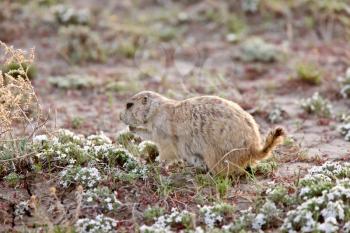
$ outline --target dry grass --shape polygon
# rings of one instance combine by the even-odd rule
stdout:
[[[33,126],[32,124],[34,120],[30,114],[33,112],[32,107],[36,107],[40,110],[35,92],[27,75],[27,70],[24,69],[23,65],[20,65],[20,69],[10,71],[4,75],[0,70],[0,136],[7,132],[13,131],[14,124],[19,123],[24,123]],[[0,61],[4,64],[15,63],[19,64],[31,64],[34,60],[34,52],[32,49],[29,54],[22,50],[7,46],[4,42],[0,42],[0,46],[5,52],[1,54]],[[15,72],[21,74],[16,77],[12,74]]]
[[[18,68],[7,71],[4,73],[0,70],[0,177],[9,172],[18,172],[24,175],[26,170],[32,162],[33,151],[30,148],[31,140],[38,130],[43,128],[47,120],[43,120],[41,109],[39,102],[31,82],[28,77],[28,70],[30,66],[34,61],[34,51],[33,49],[28,52],[20,49],[16,49],[0,41],[0,67],[3,67],[9,64],[19,64]]]

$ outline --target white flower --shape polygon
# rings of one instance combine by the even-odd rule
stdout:
[[[301,188],[299,195],[302,196],[304,196],[308,194],[311,190],[309,187],[305,187]]]
[[[101,133],[98,135],[91,135],[87,137],[88,143],[89,145],[93,145],[98,144],[96,145],[111,144],[112,142],[112,140],[106,136],[103,132],[99,132]]]
[[[316,185],[321,182],[329,182],[329,184],[334,186],[322,191],[321,196],[316,196],[306,200],[295,209],[288,212],[281,229],[284,231],[292,232],[296,230],[300,230],[300,232],[314,232],[318,231],[328,233],[340,231],[339,226],[345,218],[348,206],[344,204],[344,201],[350,200],[350,182],[349,178],[339,179],[350,174],[350,163],[346,162],[327,162],[320,166],[314,167],[309,170],[309,174],[303,179],[301,181],[305,187],[301,190],[300,194],[304,194],[308,192],[308,183]],[[299,227],[302,225],[301,230]]]
[[[99,172],[96,168],[92,167],[75,168],[71,165],[59,174],[61,174],[61,180],[60,182],[63,186],[63,184],[72,183],[79,183],[86,187],[91,187],[89,188],[96,186],[101,179]]]
[[[84,218],[77,221],[75,225],[79,233],[97,233],[101,232],[108,233],[116,232],[115,228],[117,223],[116,220],[113,219],[102,215],[98,215],[93,219]]]
[[[161,216],[158,217],[153,225],[149,226],[144,225],[140,227],[140,232],[148,232],[146,231],[155,232],[173,232],[169,229],[171,229],[171,225],[175,223],[179,223],[186,224],[182,221],[187,220],[191,217],[191,213],[186,210],[181,211],[181,212],[176,209],[177,208],[172,208],[171,212],[172,213]]]
[[[215,224],[215,223],[219,223],[223,221],[223,217],[225,213],[225,209],[228,208],[230,208],[230,206],[224,203],[220,203],[212,206],[208,206],[206,205],[200,208],[200,214],[201,212],[204,216],[204,221],[208,228],[214,228]]]
[[[341,220],[345,219],[344,218],[344,205],[342,200],[340,200],[333,202],[329,202],[327,203],[327,207],[321,211],[321,213],[324,218],[324,219],[333,218],[337,218]]]
[[[230,33],[226,35],[226,40],[229,42],[236,42],[238,39],[237,35],[234,33]]]
[[[77,161],[74,159],[70,159],[69,162],[71,164],[73,164]]]
[[[260,230],[262,227],[266,222],[266,216],[264,214],[260,213],[255,217],[255,218],[252,224],[252,228],[256,230]]]
[[[329,217],[331,218],[327,218],[324,223],[323,223],[318,226],[318,230],[320,230],[322,232],[329,233],[340,232],[338,231],[339,229],[338,224],[335,218]]]
[[[140,230],[141,233],[147,232],[158,233],[168,233],[172,232],[169,227],[164,228],[160,228],[156,226],[151,225],[153,226],[142,225],[139,230]]]
[[[344,224],[343,228],[343,232],[346,233],[350,233],[350,221],[348,221],[348,222]]]
[[[85,200],[90,203],[94,201],[97,205],[103,208],[103,210],[113,210],[114,208],[118,208],[121,204],[116,198],[114,193],[109,190],[109,188],[105,187],[98,187],[100,188],[95,188],[91,190],[87,190],[83,195],[84,199]]]
[[[21,219],[22,219],[27,211],[29,211],[29,201],[22,201],[16,205],[15,208],[14,214]]]
[[[59,143],[59,139],[57,137],[53,137],[52,140],[53,145],[57,145]]]
[[[350,123],[346,123],[348,124],[341,125],[339,128],[340,133],[343,135],[344,135],[344,139],[347,141],[350,141]]]
[[[47,135],[36,135],[38,136],[34,136],[33,139],[33,143],[41,144],[42,143],[48,141],[48,139]]]

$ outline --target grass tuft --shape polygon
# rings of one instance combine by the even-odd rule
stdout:
[[[322,78],[322,73],[319,67],[316,65],[312,63],[302,63],[298,65],[297,66],[297,74],[299,78],[300,79],[305,82],[313,85],[317,85],[321,84]]]

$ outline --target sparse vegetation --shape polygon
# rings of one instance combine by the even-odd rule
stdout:
[[[24,70],[24,66],[20,65],[17,69],[14,68],[5,73],[0,72],[0,103],[1,101],[0,110],[0,126],[1,128],[0,135],[16,120],[24,119],[27,115],[26,113],[32,105],[36,100],[36,96],[34,91],[29,80],[28,73]],[[0,46],[6,51],[3,57],[2,57],[5,61],[5,65],[14,62],[17,64],[29,64],[33,62],[33,57],[26,58],[24,52],[20,50],[16,50],[12,48],[8,47],[4,44],[0,42]],[[21,74],[20,76],[17,74]]]
[[[266,176],[270,175],[275,169],[276,171],[277,165],[276,160],[275,162],[273,158],[267,160],[261,161],[254,166],[253,169],[253,173],[261,175]]]
[[[322,75],[319,67],[312,63],[304,63],[306,62],[299,64],[297,67],[297,74],[300,79],[305,82],[310,83],[308,84],[318,85],[321,83],[322,79]]]
[[[60,4],[62,5],[57,5],[53,7],[53,13],[57,22],[60,24],[65,25],[88,25],[91,21],[91,17],[92,17],[90,12],[89,9],[75,9],[72,7],[66,5]]]
[[[181,32],[177,29],[172,27],[166,27],[159,29],[158,34],[157,33],[158,38],[162,41],[170,41],[176,38],[176,36]]]
[[[90,88],[95,86],[95,78],[87,75],[71,74],[69,75],[63,76],[51,77],[48,79],[51,84],[56,87],[64,89],[77,89]]]
[[[113,81],[106,84],[106,89],[109,91],[117,92],[118,93],[122,93],[135,92],[140,89],[137,82],[133,80],[125,81],[121,80],[119,81]]]
[[[165,211],[163,208],[157,207],[150,207],[146,209],[143,214],[145,219],[147,220],[145,221],[152,221],[163,215]]]
[[[227,204],[223,203],[219,203],[212,206],[204,206],[200,207],[199,211],[202,216],[204,220],[204,222],[208,229],[212,229],[218,223],[220,224],[224,219],[225,215],[233,214],[234,210],[234,209],[232,205]]]
[[[84,118],[80,117],[74,117],[71,122],[72,123],[72,127],[73,129],[77,129],[81,127],[84,123]]]
[[[232,182],[231,181],[229,178],[223,177],[218,177],[215,181],[216,188],[217,192],[221,198],[225,198],[227,195]]]
[[[327,163],[322,166],[311,169],[308,175],[301,184],[305,186],[300,191],[299,196],[304,197],[299,205],[295,209],[288,212],[283,224],[281,228],[284,233],[292,230],[304,232],[315,231],[321,231],[336,232],[344,228],[349,220],[349,199],[347,194],[349,187],[349,163]]]
[[[249,0],[245,1],[242,1],[241,4],[243,11],[247,12],[251,12],[253,13],[258,11],[259,7],[260,0]]]
[[[118,209],[122,204],[122,203],[117,200],[114,193],[110,191],[107,187],[104,187],[100,188],[94,188],[96,189],[86,191],[83,195],[84,204],[83,206],[87,208],[97,208],[101,210],[103,212],[113,211],[117,211]]]
[[[170,214],[163,215],[157,218],[154,224],[150,226],[144,225],[140,227],[140,231],[146,233],[164,231],[169,231],[173,228],[178,229],[189,229],[193,228],[194,220],[194,215],[190,212],[185,210],[181,211],[177,210],[178,209],[173,208]]]
[[[281,54],[281,53],[278,48],[274,45],[266,42],[261,38],[257,37],[253,38],[251,38],[242,43],[240,51],[239,58],[246,62],[255,62],[253,61],[262,62],[273,62],[278,60]]]
[[[18,77],[24,78],[28,78],[29,80],[33,80],[37,75],[37,71],[36,67],[32,64],[22,63],[18,63],[12,62],[3,66],[2,71],[2,72],[6,79],[6,74],[7,74],[15,78],[20,78]]]
[[[131,37],[124,39],[116,44],[115,53],[120,56],[130,59],[135,59],[135,55],[137,51],[139,48],[139,38],[137,37]]]
[[[97,215],[96,218],[92,219],[85,218],[83,219],[79,219],[76,224],[75,224],[78,231],[81,232],[103,232],[110,233],[115,232],[115,228],[117,224],[117,223],[114,219],[101,215]]]
[[[75,63],[81,63],[90,61],[97,62],[102,62],[106,60],[106,52],[102,42],[101,42],[100,38],[96,32],[91,31],[88,27],[84,26],[74,26],[72,25],[67,27],[61,27],[59,31],[59,35],[61,38],[60,51],[62,56],[69,61]]]
[[[23,15],[23,11],[19,5],[17,4],[10,4],[6,1],[1,1],[0,4],[0,29],[2,33],[0,35],[0,41],[4,42],[8,42],[17,38],[21,36],[21,31],[24,30],[25,26],[22,21],[26,19]]]
[[[142,141],[138,146],[139,152],[144,155],[145,155],[146,158],[150,158],[151,160],[155,160],[159,153],[157,147],[153,142],[149,141]]]
[[[101,179],[101,177],[99,171],[94,167],[88,167],[84,168],[76,167],[69,165],[67,168],[60,173],[60,185],[61,185],[65,188],[66,188],[73,184],[79,184],[85,187],[86,188],[92,188],[96,187]],[[68,161],[73,164],[75,163],[74,160],[72,160]]]
[[[346,141],[350,141],[350,123],[347,123],[340,126],[340,132],[344,137],[344,138]]]
[[[4,177],[5,182],[14,187],[18,185],[21,180],[22,178],[23,180],[23,175],[20,175],[14,172],[11,172],[11,173]]]
[[[315,92],[311,98],[309,98],[301,100],[301,106],[306,112],[315,114],[321,117],[331,118],[333,114],[332,107],[332,106],[328,100],[323,98],[317,91],[316,94]]]
[[[240,18],[234,15],[232,15],[227,19],[226,23],[227,29],[229,33],[233,33],[237,35],[241,34],[242,33],[246,30],[247,30],[247,26],[245,22]]]
[[[106,232],[207,232],[215,233],[272,232],[310,232],[321,233],[350,232],[350,166],[349,162],[350,122],[348,101],[350,94],[349,42],[350,4],[346,0],[322,1],[301,0],[297,1],[267,0],[223,1],[136,1],[10,0],[0,1],[0,187],[0,229],[4,232],[53,232],[57,233]],[[256,162],[247,167],[243,175],[235,177],[218,177],[182,162],[168,163],[159,160],[158,146],[124,128],[118,116],[126,107],[126,100],[140,90],[152,90],[178,100],[201,95],[217,95],[236,102],[256,118],[263,136],[278,123],[289,132],[283,144],[266,160]],[[232,137],[244,134],[233,131]],[[212,111],[213,118],[222,113]],[[173,139],[182,140],[181,133]],[[208,129],[209,133],[222,129]]]
[[[279,123],[283,121],[284,115],[283,117],[284,112],[282,108],[281,107],[277,107],[273,109],[268,115],[268,120],[272,123]]]
[[[341,88],[340,93],[344,98],[349,98],[350,96],[350,68],[348,68],[345,73],[345,76],[343,77],[338,77],[338,81],[339,80],[341,84]]]

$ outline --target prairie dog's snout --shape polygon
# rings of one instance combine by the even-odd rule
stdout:
[[[285,135],[285,131],[279,127],[270,131],[264,143],[261,142],[261,138],[258,126],[253,117],[236,103],[214,96],[206,96],[196,97],[180,101],[173,100],[151,91],[144,91],[135,95],[128,100],[123,111],[119,117],[125,124],[129,125],[130,130],[134,132],[146,140],[152,140],[157,144],[160,154],[160,159],[168,161],[181,159],[195,166],[202,167],[204,163],[210,171],[216,174],[234,174],[241,173],[247,165],[251,164],[258,160],[268,157],[275,146],[281,143],[282,139]]]

